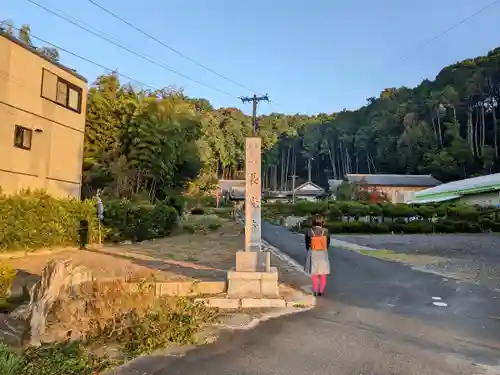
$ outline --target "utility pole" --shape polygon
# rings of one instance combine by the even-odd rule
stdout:
[[[295,204],[295,184],[296,178],[299,176],[295,175],[293,175],[289,177],[293,178],[292,179],[292,203]]]
[[[308,182],[311,182],[311,160],[314,158],[309,157],[308,160]]]
[[[253,106],[252,117],[252,133],[254,137],[257,136],[257,104],[261,101],[265,101],[269,102],[269,98],[267,94],[262,96],[258,96],[255,94],[251,97],[240,97],[240,99],[243,103],[252,102]]]

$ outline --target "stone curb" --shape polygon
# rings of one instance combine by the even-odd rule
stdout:
[[[217,308],[223,310],[257,309],[272,308],[284,309],[284,308],[307,309],[307,308],[316,306],[316,298],[309,294],[290,288],[296,292],[294,296],[289,296],[289,298],[227,298],[226,296],[212,297],[200,297],[195,299],[195,302],[203,303],[210,307]]]
[[[37,256],[55,254],[66,251],[70,251],[79,250],[79,248],[75,247],[64,247],[60,248],[47,249],[43,249],[31,251],[28,250],[24,251],[17,251],[2,253],[0,253],[0,260],[7,260],[24,258],[33,256]]]

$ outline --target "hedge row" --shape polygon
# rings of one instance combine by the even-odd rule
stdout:
[[[419,217],[423,219],[438,218],[454,218],[458,220],[472,221],[475,222],[481,219],[500,220],[500,209],[496,207],[484,207],[464,205],[457,205],[448,203],[440,204],[413,205],[386,203],[369,203],[336,201],[318,202],[299,201],[295,205],[280,203],[272,203],[264,206],[265,215],[272,217],[293,215],[300,216],[307,216],[318,213],[323,214],[327,220],[332,221],[340,220],[343,217],[347,217],[358,218],[362,217],[383,218],[390,218],[394,219],[401,218]]]
[[[86,222],[88,226],[88,242],[93,243],[97,242],[99,234],[98,230],[97,205],[95,200],[57,199],[39,191],[26,191],[16,195],[9,196],[0,194],[0,251],[4,251],[20,249],[35,249],[58,246],[74,246],[79,244],[82,226]],[[102,239],[106,241],[121,241],[125,240],[140,241],[157,237],[167,236],[177,227],[179,215],[177,209],[164,202],[154,204],[126,201],[104,201],[105,218],[101,226]]]
[[[416,220],[408,223],[395,222],[393,223],[372,223],[356,221],[348,222],[333,222],[325,224],[331,233],[347,233],[370,234],[387,234],[391,233],[400,234],[417,234],[440,233],[479,233],[488,230],[496,232],[500,232],[500,222],[489,223],[489,225],[481,225],[485,223],[474,223],[463,221],[444,220],[434,223],[427,220]]]

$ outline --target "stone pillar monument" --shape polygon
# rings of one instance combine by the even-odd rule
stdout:
[[[253,137],[245,139],[245,172],[246,176],[245,185],[245,224],[250,224],[245,226],[245,251],[252,251],[261,252],[261,162],[261,139],[257,137]]]
[[[261,139],[257,137],[248,137],[245,142],[245,251],[236,252],[236,270],[228,272],[228,297],[251,297],[255,298],[262,297],[279,297],[278,278],[278,270],[270,267],[270,253],[262,251],[261,228],[261,198],[262,194],[261,185]]]

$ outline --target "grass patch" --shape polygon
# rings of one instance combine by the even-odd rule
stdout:
[[[357,250],[359,253],[370,256],[385,260],[402,263],[409,265],[418,266],[423,266],[432,264],[436,264],[442,261],[443,259],[434,256],[415,254],[398,253],[392,250],[380,249],[382,250]]]
[[[232,219],[233,217],[234,208],[232,207],[223,207],[219,208],[210,208],[206,209],[206,213],[209,214],[215,215],[221,218],[226,219]]]
[[[221,228],[223,224],[229,221],[214,214],[209,215],[190,215],[184,219],[182,225],[184,232],[193,234],[196,233],[202,233],[207,234],[207,233],[216,231]]]
[[[0,374],[5,375],[21,375],[26,363],[26,360],[24,356],[12,350],[10,347],[3,343],[0,343]]]
[[[106,370],[111,368],[116,364],[106,356],[98,356],[89,351],[81,342],[72,342],[70,343],[61,343],[51,346],[44,346],[37,348],[30,348],[24,353],[25,365],[22,369],[22,375],[54,375],[58,374],[73,375],[92,375],[101,373]]]

